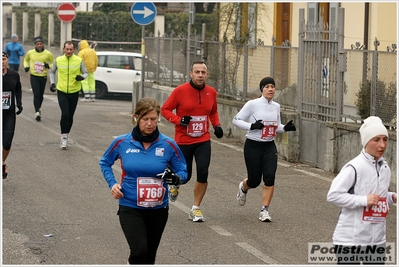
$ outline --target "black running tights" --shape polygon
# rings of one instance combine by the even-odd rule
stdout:
[[[168,207],[157,209],[135,209],[120,205],[118,213],[121,226],[130,248],[130,254],[128,262],[131,264],[155,264],[156,253],[168,218]]]

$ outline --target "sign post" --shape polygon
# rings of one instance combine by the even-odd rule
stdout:
[[[131,15],[134,22],[142,26],[141,49],[142,59],[141,78],[142,88],[141,86],[142,92],[141,97],[145,96],[144,95],[144,81],[145,71],[144,67],[145,67],[144,63],[145,59],[145,43],[144,39],[145,31],[144,26],[149,24],[153,22],[157,14],[157,10],[155,5],[151,2],[135,2],[132,7],[131,10]]]
[[[57,9],[57,14],[58,18],[62,21],[62,23],[64,26],[64,40],[61,40],[61,51],[62,49],[63,43],[68,40],[68,25],[70,25],[69,23],[73,21],[75,19],[76,15],[76,10],[74,6],[70,3],[62,3]],[[62,34],[61,37],[62,39]]]

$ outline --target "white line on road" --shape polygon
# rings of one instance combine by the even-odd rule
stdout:
[[[220,145],[231,148],[237,151],[242,152],[243,152],[243,149],[238,147],[234,145],[226,144],[216,140],[211,139],[211,141]]]
[[[207,226],[210,228],[220,235],[225,236],[232,236],[234,235],[225,230],[221,227],[216,225],[210,225],[212,226]],[[178,209],[187,214],[190,212],[190,208],[177,201],[173,202],[169,202],[169,203]],[[209,219],[209,217],[205,218],[208,219]]]
[[[253,255],[267,264],[279,264],[279,262],[266,255],[255,248],[244,242],[238,242],[236,244],[245,250]]]
[[[188,207],[177,201],[173,202],[169,202],[169,203],[177,208],[187,214],[189,213],[191,209]]]
[[[305,171],[306,170],[294,169],[296,171],[301,172],[307,175],[309,175],[316,178],[326,181],[330,183],[332,182],[332,179],[326,178],[317,174]]]
[[[225,236],[231,236],[234,235],[229,232],[225,230],[221,227],[216,225],[212,225],[208,227],[210,228],[220,235]]]
[[[88,153],[92,153],[92,151],[88,148],[75,142],[72,138],[68,138],[68,140],[70,144],[74,144],[75,146]],[[48,127],[43,124],[39,123],[37,123],[38,126],[46,130],[51,133],[56,134],[54,135],[60,136],[60,133]],[[28,121],[35,122],[35,120],[34,119],[27,116],[23,114],[18,115]]]

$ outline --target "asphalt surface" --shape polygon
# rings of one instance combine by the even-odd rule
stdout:
[[[21,72],[24,111],[17,118],[16,131],[11,152],[7,160],[9,176],[2,184],[2,265],[126,265],[129,251],[117,217],[117,201],[112,198],[108,187],[102,176],[98,162],[104,152],[115,136],[132,131],[131,118],[132,104],[129,99],[119,98],[100,99],[90,103],[79,101],[70,136],[70,149],[64,150],[59,149],[60,133],[59,123],[60,112],[56,96],[47,86],[42,111],[42,122],[37,122],[34,118],[33,100],[28,74]],[[156,264],[165,265],[221,265],[308,264],[308,242],[330,242],[340,209],[326,202],[326,195],[334,175],[304,164],[286,162],[280,158],[277,173],[275,191],[270,210],[273,222],[269,223],[259,222],[258,217],[261,205],[261,188],[253,189],[248,193],[246,206],[242,207],[236,203],[238,184],[246,175],[241,142],[228,138],[216,139],[212,134],[212,155],[208,189],[201,206],[206,221],[198,224],[188,220],[188,213],[192,203],[195,172],[190,183],[181,187],[181,192],[176,202],[171,203],[168,222],[158,252]],[[387,241],[397,243],[397,216],[396,205],[391,205],[387,223]],[[159,127],[162,132],[173,137],[173,126],[162,119]],[[120,177],[120,169],[117,163],[114,167],[115,176]]]

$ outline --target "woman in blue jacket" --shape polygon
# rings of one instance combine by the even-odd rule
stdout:
[[[157,250],[168,218],[169,197],[168,190],[168,184],[179,185],[187,180],[186,162],[182,153],[173,139],[159,132],[157,125],[159,119],[160,109],[159,103],[153,98],[145,97],[138,101],[133,117],[133,125],[137,124],[131,133],[119,136],[112,142],[99,162],[104,177],[111,191],[112,198],[119,199],[119,208],[118,213],[121,226],[130,248],[129,264],[154,264]],[[120,182],[117,181],[112,170],[112,166],[117,159],[121,162],[122,176]]]

